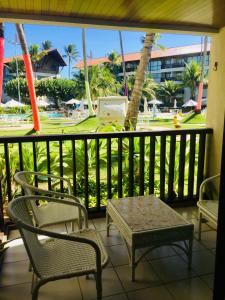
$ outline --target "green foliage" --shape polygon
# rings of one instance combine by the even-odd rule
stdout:
[[[44,40],[46,41],[42,42],[42,48],[41,46],[42,50],[48,50],[52,48],[52,42],[49,40]]]
[[[56,78],[58,79],[45,79],[37,81],[36,82],[36,92],[38,96],[42,96],[44,95],[48,97],[48,98],[52,100],[57,108],[59,107],[62,101],[66,101],[71,99],[75,97],[76,93],[76,85],[74,81],[73,80]]]
[[[5,86],[6,90],[8,96],[16,100],[20,100],[18,98],[18,83],[17,79],[13,79],[9,81],[8,81]],[[28,91],[27,82],[25,78],[19,78],[20,93],[22,101],[22,102],[27,103],[29,103],[29,95]]]
[[[4,113],[11,114],[21,114],[19,113],[23,114],[31,112],[31,107],[29,105],[26,105],[21,107],[16,107],[8,108],[6,111],[4,108]]]
[[[17,62],[16,64],[16,60],[14,57],[13,60],[9,63],[7,65],[9,72],[9,73],[14,79],[17,75],[17,65],[18,63],[18,76],[20,77],[24,77],[25,75],[25,71],[24,64],[23,60],[17,60]]]
[[[164,98],[165,100],[165,105],[170,106],[168,105],[173,105],[173,101],[177,96],[178,94],[181,90],[181,85],[176,83],[173,81],[166,81],[161,85],[159,87],[158,92],[157,92],[160,98]]]

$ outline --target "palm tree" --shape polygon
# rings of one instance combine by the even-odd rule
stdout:
[[[2,99],[2,96],[3,80],[3,76],[4,60],[4,30],[3,23],[0,23],[0,103]]]
[[[194,101],[196,98],[196,91],[200,81],[201,75],[201,68],[199,64],[195,61],[191,61],[190,63],[186,64],[183,74],[182,79],[184,87],[189,87],[191,92],[191,97]]]
[[[159,87],[159,91],[158,92],[160,96],[170,99],[169,100],[171,106],[173,104],[173,100],[176,98],[177,94],[180,90],[181,89],[181,85],[176,83],[177,82],[171,81],[166,81]]]
[[[39,112],[36,99],[36,95],[35,90],[33,77],[32,66],[30,57],[28,49],[22,24],[16,24],[16,27],[20,42],[23,54],[24,64],[25,64],[26,76],[28,87],[31,103],[32,111],[34,126],[33,130],[36,131],[40,131],[41,128],[40,123]]]
[[[86,33],[84,27],[82,30],[82,39],[83,53],[84,69],[85,87],[85,92],[86,98],[88,102],[89,116],[93,116],[95,115],[92,104],[90,92],[90,88],[89,84],[88,75],[87,56],[86,51]]]
[[[124,86],[123,84],[124,90],[124,95],[127,96],[128,96],[128,92],[127,79],[126,71],[125,60],[124,55],[123,44],[122,33],[123,32],[119,31],[119,35],[120,45],[121,50],[122,64],[123,74],[124,80],[123,78]]]
[[[52,48],[52,42],[49,40],[44,40],[46,41],[42,42],[42,48],[41,46],[42,50],[48,50]]]
[[[46,50],[42,50],[41,52],[40,47],[38,44],[33,44],[29,46],[29,52],[32,63],[34,75],[36,79],[36,75],[37,69],[39,65],[40,60],[47,54],[47,52]]]
[[[110,69],[115,76],[118,72],[118,67],[121,63],[121,58],[119,54],[118,54],[116,50],[114,50],[109,53],[108,54],[108,58],[109,62],[108,64],[110,68]]]
[[[79,55],[79,53],[77,49],[76,50],[76,45],[74,44],[70,44],[66,46],[65,45],[64,49],[66,56],[67,58],[68,56],[68,67],[69,65],[68,76],[70,80],[71,70],[71,63],[72,61],[76,61],[78,59]]]
[[[129,103],[127,112],[124,125],[125,129],[126,130],[130,130],[130,128],[136,128],[137,119],[139,108],[139,103],[141,98],[145,77],[145,73],[149,60],[151,53],[152,48],[155,40],[155,33],[146,33],[146,35],[142,52],[139,65],[137,70],[136,75],[134,86],[131,96],[131,100]]]

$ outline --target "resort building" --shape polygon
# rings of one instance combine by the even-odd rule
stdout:
[[[148,66],[148,72],[157,83],[162,83],[166,80],[172,80],[180,83],[182,72],[184,71],[185,65],[191,61],[195,61],[201,64],[201,57],[203,52],[203,48],[201,44],[196,44],[194,45],[184,46],[178,47],[155,50],[153,50],[151,55],[151,59]],[[141,52],[137,52],[135,53],[125,54],[124,57],[126,69],[126,73],[128,76],[134,74],[138,66],[141,56]],[[109,62],[108,57],[101,57],[103,58],[91,59],[87,60],[87,65],[90,67],[99,64],[103,64]],[[208,73],[209,63],[210,48],[210,44],[208,44],[206,60],[205,61],[205,67],[206,73]],[[185,100],[190,99],[190,92],[188,88],[184,88],[183,95],[179,95]],[[83,59],[75,65],[75,68],[82,69],[83,67]],[[121,64],[119,71],[118,76],[123,76],[122,66]],[[205,87],[203,97],[206,97],[207,91]]]
[[[67,65],[65,61],[62,56],[57,49],[49,49],[51,50],[46,50],[47,53],[38,61],[34,69],[35,77],[36,79],[49,78],[56,78],[60,77],[60,68],[62,68],[66,66]],[[22,55],[15,57],[9,57],[4,59],[4,83],[5,83],[9,80],[16,77],[16,73],[11,73],[10,71],[9,64],[11,63],[17,58],[18,61],[22,61],[23,59]]]

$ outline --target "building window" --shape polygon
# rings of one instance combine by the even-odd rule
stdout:
[[[149,67],[149,71],[156,71],[161,69],[161,61],[160,60],[156,60],[154,61],[150,61]]]
[[[161,81],[161,73],[152,73],[151,76],[156,82],[160,83]]]

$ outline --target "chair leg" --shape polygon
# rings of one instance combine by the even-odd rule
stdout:
[[[95,275],[96,284],[97,296],[97,300],[102,300],[102,271],[98,272]]]
[[[200,211],[199,216],[198,231],[198,240],[201,241],[201,236],[202,222],[202,214]]]

